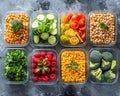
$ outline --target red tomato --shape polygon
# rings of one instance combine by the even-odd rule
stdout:
[[[82,37],[83,33],[83,31],[79,30],[77,31],[80,37]]]
[[[80,19],[79,22],[79,27],[81,27],[85,26],[85,22],[84,19]]]
[[[71,20],[73,21],[77,20],[78,22],[80,20],[79,16],[76,14],[72,16]]]
[[[86,30],[86,26],[82,26],[84,27],[80,27],[79,30],[81,31],[85,31]]]
[[[73,15],[74,14],[70,13],[67,18],[68,20],[69,22],[72,17]]]
[[[84,19],[85,21],[85,15],[81,13],[79,14],[78,15],[80,19]]]
[[[71,22],[70,25],[71,28],[76,30],[77,29],[79,28],[79,25],[77,20],[75,20]]]

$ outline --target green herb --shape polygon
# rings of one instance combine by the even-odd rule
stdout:
[[[38,61],[38,66],[36,70],[36,72],[42,71],[43,72],[48,70],[48,69],[47,65],[46,67],[47,59],[46,57],[45,59],[41,60]]]
[[[74,61],[71,61],[70,65],[69,65],[65,68],[70,69],[76,69],[74,70],[78,71],[78,63]]]
[[[8,80],[13,81],[22,81],[26,79],[27,75],[27,63],[28,65],[26,53],[22,50],[16,49],[18,50],[13,49],[15,50],[12,50],[6,53],[5,68],[5,75]]]
[[[102,30],[108,30],[109,28],[104,22],[100,22],[99,24]]]
[[[19,31],[19,30],[23,25],[23,23],[21,21],[17,20],[12,20],[10,23],[11,28],[12,28],[15,33]]]

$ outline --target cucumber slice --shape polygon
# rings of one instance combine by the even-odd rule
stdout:
[[[50,37],[49,35],[48,42],[50,44],[55,44],[56,42],[56,37],[52,35]]]
[[[37,17],[37,19],[41,21],[44,20],[45,16],[43,14],[39,14]]]
[[[51,35],[56,35],[57,33],[57,28],[55,29],[49,33],[53,34]]]
[[[54,29],[58,26],[56,25],[58,24],[54,23],[49,27]]]
[[[53,20],[55,18],[54,14],[50,14],[52,13],[46,15],[46,16],[49,20]]]
[[[37,28],[38,26],[38,22],[34,21],[32,24],[32,28]]]
[[[40,40],[39,36],[38,35],[34,35],[34,36],[33,40],[34,38],[34,43],[38,44]]]
[[[48,39],[49,35],[49,33],[42,33],[41,35],[41,39],[46,40]]]

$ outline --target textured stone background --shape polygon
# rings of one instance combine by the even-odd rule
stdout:
[[[30,13],[30,15],[32,11],[41,10],[46,10],[51,9],[49,10],[56,9],[58,14],[58,15],[66,10],[73,10],[82,11],[86,13],[87,15],[90,11],[95,10],[103,10],[105,9],[114,11],[117,15],[118,19],[118,35],[120,35],[119,33],[120,29],[120,0],[0,0],[0,34],[2,34],[2,18],[4,14],[8,11],[13,10],[24,10]],[[26,84],[20,85],[5,85],[0,77],[0,96],[59,96],[64,92],[64,88],[68,85],[65,85],[60,82],[57,83],[59,84],[52,86],[37,86],[33,85],[30,81]],[[87,83],[74,86],[76,90],[76,96],[120,96],[120,77],[117,82],[115,84],[107,85],[99,85],[91,84],[88,79]],[[59,52],[63,47],[58,43],[56,47],[53,49],[55,49]],[[117,45],[114,48],[120,49],[120,41],[119,36],[118,37]],[[30,53],[34,48],[33,46],[29,44],[30,45],[25,48],[27,48]],[[4,44],[2,42],[2,40],[0,40],[0,48],[2,52],[4,48]],[[88,43],[87,46],[84,47],[88,52],[91,47]],[[0,35],[0,39],[2,36],[3,35]],[[118,58],[120,57],[118,53]],[[119,70],[120,72],[120,68],[119,66]],[[1,54],[0,54],[1,56],[3,55]],[[120,64],[120,59],[119,62]],[[119,53],[119,50],[118,51]]]

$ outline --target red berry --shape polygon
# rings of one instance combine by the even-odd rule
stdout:
[[[56,62],[52,62],[51,66],[52,64],[52,66],[56,66]]]
[[[48,72],[44,71],[43,70],[42,75],[46,75],[46,73]]]
[[[51,66],[51,62],[49,61],[47,61],[46,66],[49,67]]]
[[[45,57],[45,52],[43,50],[41,53],[42,58],[43,57]]]
[[[43,57],[38,58],[41,60],[43,60]]]
[[[48,82],[49,80],[48,76],[44,76],[43,79],[44,82]]]
[[[50,73],[50,68],[48,68],[47,72]]]
[[[51,69],[51,72],[55,72],[56,70],[55,66],[54,68],[53,66]]]
[[[42,81],[43,79],[43,77],[39,77],[39,80]]]
[[[36,68],[37,66],[37,64],[33,63],[32,64],[32,68]]]
[[[35,71],[36,75],[40,75],[40,71],[36,72]]]
[[[56,62],[56,57],[53,57],[52,61]]]
[[[39,58],[34,58],[36,57],[32,58],[33,63],[36,63],[37,64],[39,60]]]
[[[54,80],[56,78],[56,74],[51,74],[50,77],[50,79]]]
[[[38,52],[34,54],[34,57],[39,58],[41,56],[40,52]]]
[[[48,60],[52,60],[52,57],[54,56],[50,55],[46,55],[46,58],[48,58]]]
[[[34,69],[32,69],[32,73],[35,74],[36,72],[36,70]]]
[[[46,54],[48,55],[52,55],[53,57],[54,53],[51,51]]]
[[[36,76],[34,76],[33,79],[33,81],[37,82],[38,81],[38,77]]]

